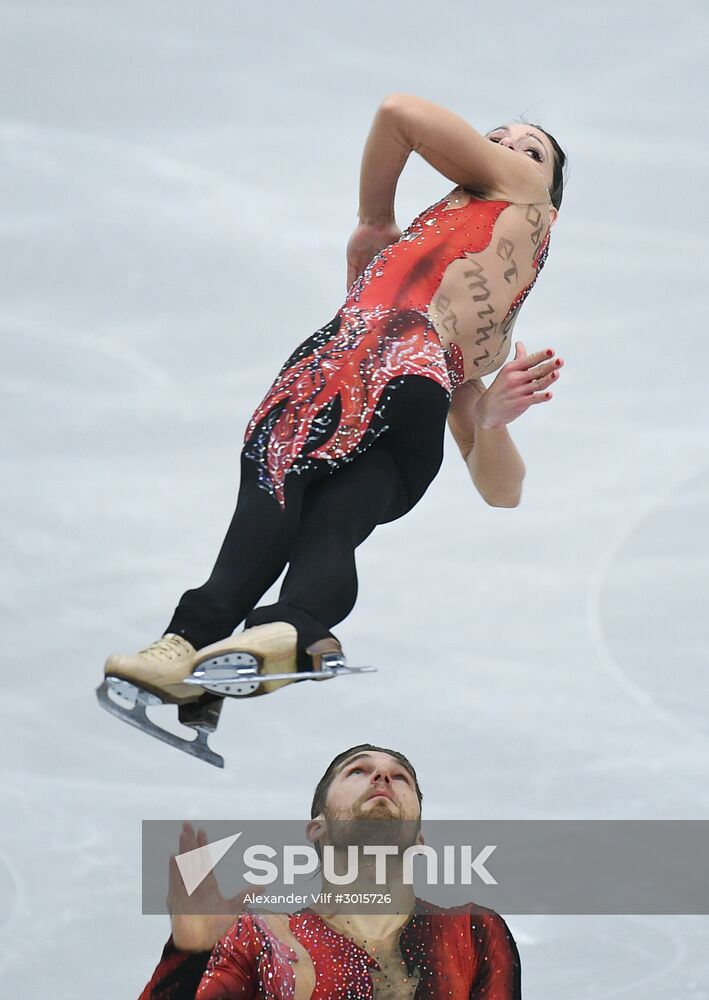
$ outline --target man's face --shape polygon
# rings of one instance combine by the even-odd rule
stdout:
[[[417,821],[420,816],[420,806],[413,778],[407,769],[395,758],[386,753],[373,751],[356,754],[342,763],[329,788],[324,812],[327,819],[341,821],[387,819]]]

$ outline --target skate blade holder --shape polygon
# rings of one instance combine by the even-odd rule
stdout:
[[[343,655],[336,653],[325,653],[321,659],[321,669],[317,671],[260,674],[258,660],[250,654],[242,652],[232,652],[204,660],[182,683],[199,686],[205,690],[222,696],[237,697],[244,697],[255,694],[262,684],[274,681],[285,681],[298,682],[304,680],[312,680],[321,681],[344,675],[365,673],[377,671],[375,667],[352,667],[347,665]]]
[[[178,721],[196,732],[195,740],[186,739],[159,726],[147,716],[146,708],[166,704],[161,698],[123,679],[108,675],[96,690],[99,703],[111,714],[146,733],[184,752],[219,768],[224,768],[224,758],[209,747],[207,737],[216,730],[222,703],[222,698],[213,698],[207,695],[197,701],[178,706]]]

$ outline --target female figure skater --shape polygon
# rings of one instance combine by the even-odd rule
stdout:
[[[547,402],[563,363],[550,348],[528,354],[521,343],[487,390],[480,379],[504,365],[515,319],[543,264],[562,196],[564,155],[554,138],[537,126],[510,123],[483,136],[452,112],[411,95],[392,95],[379,106],[366,144],[361,169],[359,222],[347,248],[349,292],[338,316],[307,340],[289,358],[248,425],[241,460],[241,482],[236,509],[209,580],[183,595],[163,637],[138,654],[110,656],[98,695],[105,708],[154,735],[216,764],[221,762],[205,744],[223,697],[259,694],[304,677],[326,678],[347,670],[340,645],[330,630],[352,610],[357,593],[355,550],[378,525],[400,518],[419,501],[440,468],[446,419],[479,492],[491,505],[516,506],[525,469],[505,426],[535,404]],[[398,177],[413,149],[456,186],[401,233],[394,219],[394,199]],[[146,704],[176,702],[181,720],[198,731],[197,741],[183,741],[153,724],[144,713]],[[257,608],[257,602],[288,565],[277,604]],[[246,630],[231,637],[242,620]],[[128,701],[129,710],[108,693]]]

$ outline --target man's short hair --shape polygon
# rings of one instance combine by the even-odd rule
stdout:
[[[384,753],[399,761],[412,777],[420,807],[422,803],[423,797],[414,768],[406,756],[398,751],[369,744],[362,744],[343,751],[331,761],[316,787],[311,807],[311,819],[317,816],[324,811],[329,788],[332,782],[346,760],[361,754],[376,752]]]

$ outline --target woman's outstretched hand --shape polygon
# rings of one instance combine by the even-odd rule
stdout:
[[[380,224],[366,223],[359,224],[350,238],[347,247],[347,287],[349,288],[355,280],[364,270],[374,256],[399,239],[403,234],[394,221]]]
[[[479,398],[475,410],[475,421],[480,428],[487,429],[508,424],[523,414],[532,405],[547,402],[553,397],[548,387],[558,380],[564,361],[556,357],[553,349],[549,348],[529,355],[521,342],[516,342],[514,359],[504,365],[492,383]]]

